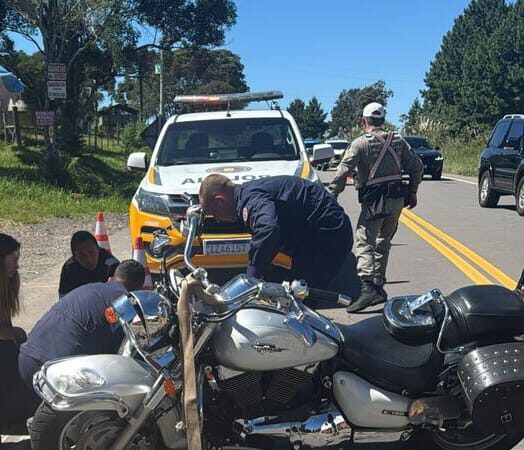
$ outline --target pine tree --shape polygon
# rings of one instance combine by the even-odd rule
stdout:
[[[302,132],[304,137],[309,138],[321,138],[329,126],[326,121],[327,113],[323,110],[321,105],[317,98],[313,97],[305,108],[304,113],[304,122]]]

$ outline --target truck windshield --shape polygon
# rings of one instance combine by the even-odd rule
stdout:
[[[210,120],[187,122],[176,122],[169,126],[163,139],[156,164],[163,166],[173,165],[253,161],[280,160],[294,160],[301,159],[296,139],[288,121],[283,118],[250,118],[236,119],[229,118],[221,120]]]

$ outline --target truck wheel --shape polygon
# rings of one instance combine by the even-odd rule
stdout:
[[[520,216],[524,216],[524,177],[522,177],[518,184],[518,186],[516,192],[516,208],[517,212]]]
[[[499,193],[493,190],[492,185],[491,178],[488,170],[483,173],[483,174],[479,183],[478,196],[479,206],[484,207],[491,208],[496,206],[498,202],[500,197]]]

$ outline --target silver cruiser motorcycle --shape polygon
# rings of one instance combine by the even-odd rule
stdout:
[[[188,236],[184,252],[186,266],[204,289],[220,300],[216,305],[192,303],[198,415],[200,420],[202,449],[230,450],[343,448],[355,442],[404,441],[412,448],[452,450],[509,450],[524,436],[524,325],[523,276],[514,292],[500,286],[474,286],[461,288],[446,297],[436,289],[423,296],[395,297],[386,303],[382,317],[375,316],[351,325],[336,324],[304,305],[304,299],[332,299],[340,296],[309,288],[301,282],[274,284],[240,274],[221,287],[209,283],[206,271],[191,264],[193,246],[202,245],[197,236],[203,219],[199,205],[191,205],[185,219],[174,224]],[[164,257],[163,277],[155,292],[138,291],[119,297],[105,313],[109,323],[120,323],[127,337],[122,354],[70,357],[46,363],[34,377],[34,388],[43,401],[30,425],[33,450],[142,450],[187,448],[183,408],[184,386],[177,308],[182,274],[165,266],[168,253],[173,252],[166,232],[158,232],[149,250]]]

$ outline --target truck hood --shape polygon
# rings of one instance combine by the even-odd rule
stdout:
[[[285,175],[299,175],[303,164],[301,160],[297,160],[287,161],[288,160],[276,161],[266,161],[223,163],[162,166],[157,166],[152,170],[156,172],[154,175],[155,183],[150,182],[150,176],[144,177],[143,186],[147,191],[174,195],[186,192],[190,194],[197,194],[201,183],[204,178],[210,174],[217,173],[227,176],[236,183],[241,184],[245,182],[270,176]]]

